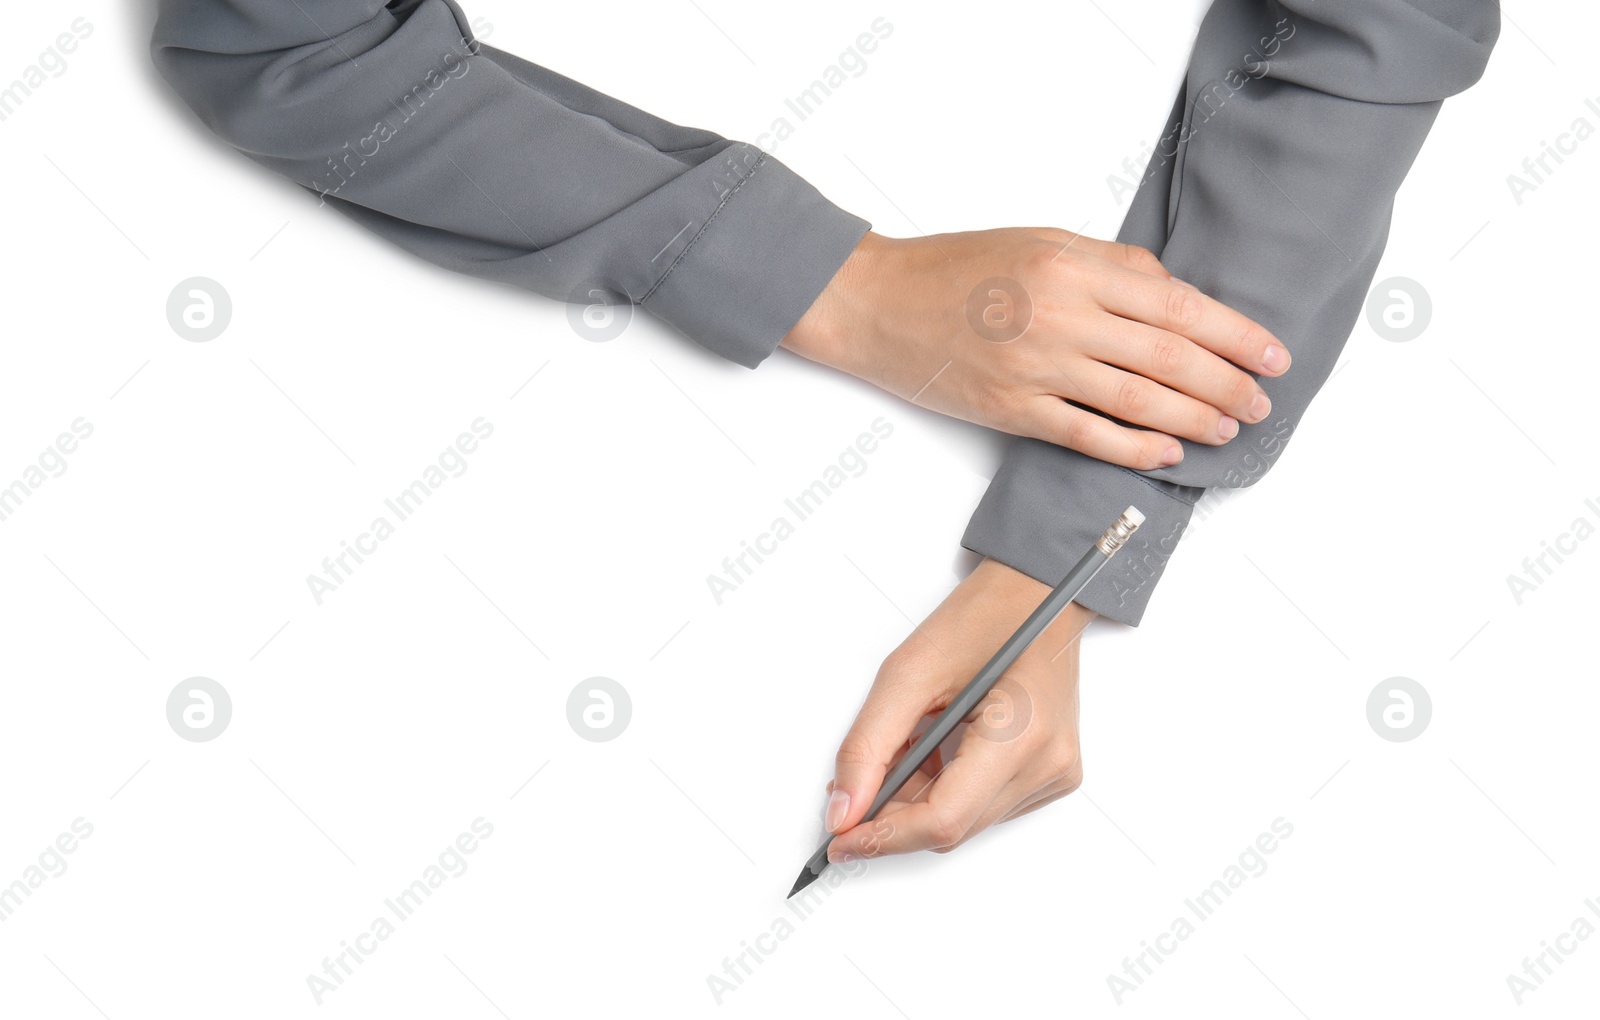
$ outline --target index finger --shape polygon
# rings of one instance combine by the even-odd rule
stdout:
[[[1182,281],[1164,279],[1120,268],[1110,275],[1099,297],[1104,310],[1180,335],[1243,369],[1271,376],[1281,375],[1288,368],[1291,360],[1285,345],[1265,327]]]
[[[971,747],[965,739],[955,758],[927,786],[926,795],[891,813],[886,811],[873,821],[863,822],[835,837],[829,845],[828,860],[838,862],[844,854],[865,858],[956,846],[983,814],[1016,771],[1004,754],[1004,745],[980,739]]]

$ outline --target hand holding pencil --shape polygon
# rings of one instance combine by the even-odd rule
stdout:
[[[832,856],[853,852],[860,856],[950,847],[989,825],[1042,805],[1076,788],[1076,636],[1091,615],[1071,601],[1138,528],[1144,516],[1131,506],[1102,535],[1052,591],[1026,578],[1030,587],[1011,584],[1017,573],[990,560],[981,565],[888,660],[839,754],[839,771],[829,803],[827,829],[839,835],[820,846],[799,875],[791,896],[820,876]],[[1016,686],[1008,719],[998,728],[974,723],[951,762],[915,783],[940,744],[1020,665],[1042,682]],[[995,632],[994,614],[1015,614],[1031,600],[1036,603],[1016,632],[997,649],[984,647],[983,635]],[[890,767],[891,757],[907,735],[923,716],[942,709],[936,722]],[[864,824],[891,810],[898,820],[887,837]],[[1052,676],[1055,661],[1067,657],[1070,677]],[[958,690],[951,686],[952,669],[966,674]],[[904,786],[907,800],[895,801]],[[1068,607],[1078,610],[1061,620]]]

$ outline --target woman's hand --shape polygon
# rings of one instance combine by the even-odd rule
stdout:
[[[1271,411],[1267,396],[1247,372],[1278,376],[1290,366],[1287,350],[1267,329],[1169,275],[1150,251],[1049,228],[1011,228],[896,240],[869,233],[782,344],[809,359],[834,367],[937,411],[1011,433],[1045,440],[1115,464],[1142,470],[1174,465],[1183,457],[1176,437],[1219,446],[1237,434],[1240,421],[1256,423]],[[1094,410],[1152,430],[1125,428]]]
[[[1049,587],[994,560],[984,560],[884,662],[861,710],[841,745],[825,811],[825,828],[837,834],[829,848],[830,861],[930,850],[950,851],[991,825],[1027,813],[1077,789],[1082,776],[1077,727],[1078,635],[1094,614],[1073,602],[1018,660],[959,733],[959,746],[947,763],[937,751],[877,816],[889,824],[861,823],[886,774],[908,745],[918,723],[938,714],[1047,595]]]

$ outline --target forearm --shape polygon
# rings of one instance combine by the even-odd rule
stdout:
[[[1223,446],[1184,443],[1184,459],[1174,467],[1134,472],[1043,443],[1023,439],[1013,446],[969,525],[962,544],[1051,584],[1124,506],[1135,504],[1150,518],[1126,550],[1100,573],[1079,601],[1102,615],[1137,625],[1205,487],[1248,487],[1269,470],[1332,369],[1359,312],[1386,240],[1392,202],[1445,97],[1466,88],[1480,76],[1498,31],[1498,10],[1490,0],[1462,4],[1444,21],[1396,0],[1263,4],[1217,0],[1202,26],[1177,110],[1118,239],[1155,250],[1168,270],[1267,327],[1291,349],[1294,367],[1282,377],[1258,379],[1274,405],[1270,414]]]
[[[462,9],[447,0],[413,0],[388,10],[381,0],[162,0],[151,49],[160,72],[209,127],[244,154],[320,195],[324,201],[395,244],[440,266],[562,299],[594,300],[592,290],[636,302],[723,357],[751,367],[769,355],[824,289],[868,228],[865,221],[836,207],[772,156],[710,132],[674,125],[475,39]]]

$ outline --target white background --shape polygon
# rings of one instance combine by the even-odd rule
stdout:
[[[1600,16],[1580,5],[1515,11],[1480,86],[1448,103],[1403,192],[1380,278],[1408,276],[1432,295],[1433,322],[1418,340],[1391,344],[1358,322],[1339,368],[1269,480],[1224,505],[1185,541],[1139,629],[1097,623],[1082,648],[1083,790],[948,855],[877,861],[799,921],[782,898],[816,841],[833,752],[879,662],[972,565],[957,541],[1004,442],[782,353],[754,373],[719,361],[643,315],[607,345],[577,338],[559,304],[438,270],[381,243],[209,136],[156,76],[147,56],[152,4],[19,5],[0,44],[0,82],[18,74],[80,14],[95,31],[1,126],[6,200],[4,369],[0,369],[0,484],[10,484],[79,416],[94,433],[0,528],[1,886],[16,880],[80,816],[94,832],[0,927],[0,1014],[59,1017],[674,1015],[924,1017],[973,1015],[1342,1017],[1356,1014],[1571,1017],[1600,993],[1600,938],[1588,940],[1519,1008],[1505,981],[1600,898],[1594,780],[1597,541],[1587,542],[1518,606],[1505,580],[1600,501],[1593,418],[1597,139],[1588,141],[1518,205],[1505,180],[1600,97],[1591,51]],[[671,119],[752,140],[880,15],[894,34],[775,154],[891,235],[1043,223],[1112,237],[1123,214],[1105,179],[1154,138],[1180,78],[1201,5],[991,4],[955,12],[908,4],[478,3],[492,42]],[[895,432],[838,493],[719,607],[704,582],[879,415]],[[319,607],[305,582],[478,416],[495,428],[468,464]],[[319,1007],[306,982],[480,816],[494,835]],[[1106,983],[1279,817],[1294,834],[1119,1007]],[[168,326],[164,303],[177,282],[198,274],[227,287],[234,318],[216,341],[187,343]],[[1366,719],[1368,692],[1392,676],[1413,677],[1432,697],[1432,724],[1413,742],[1381,740]],[[169,691],[200,675],[231,693],[232,724],[212,742],[179,740],[165,718]],[[581,740],[566,720],[569,691],[600,675],[630,692],[632,723],[611,743]],[[719,1005],[706,980],[782,916],[795,927]]]

